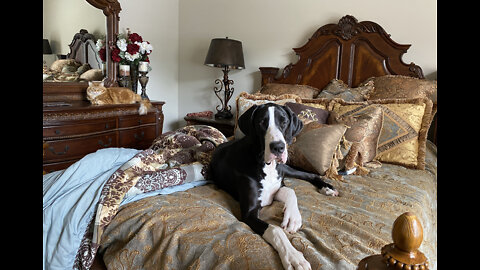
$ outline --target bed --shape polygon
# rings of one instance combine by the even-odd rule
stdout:
[[[306,131],[298,136],[291,151],[293,166],[319,172],[318,159],[310,157],[312,146],[324,147],[318,137],[334,126],[344,131],[329,149],[328,161],[321,171],[339,191],[340,197],[328,197],[321,194],[310,183],[292,178],[285,179],[285,185],[295,190],[303,224],[298,232],[287,235],[295,248],[301,251],[314,269],[356,269],[360,261],[370,255],[379,254],[383,246],[392,243],[392,226],[398,215],[407,212],[415,213],[423,226],[423,241],[419,249],[428,259],[429,269],[437,269],[437,163],[436,146],[427,139],[427,133],[436,111],[436,82],[424,80],[422,69],[413,63],[405,65],[400,58],[411,45],[396,44],[381,26],[371,21],[358,22],[352,15],[341,17],[338,23],[321,26],[302,47],[294,49],[299,57],[297,62],[283,68],[261,67],[262,87],[257,93],[242,93],[237,98],[237,116],[250,105],[259,102],[282,102],[293,110],[302,105]],[[160,135],[147,150],[111,148],[99,150],[67,168],[44,176],[44,255],[44,269],[74,268],[79,269],[282,269],[280,258],[273,248],[241,221],[239,205],[233,198],[205,179],[209,157],[216,146],[228,140],[220,131],[208,126],[189,126]],[[275,201],[260,211],[260,219],[278,225],[282,222],[283,203]],[[322,122],[307,119],[318,109],[327,110],[330,116]],[[394,80],[396,84],[386,93],[378,92],[383,79]],[[362,139],[349,139],[347,133],[358,122],[363,129],[349,136],[361,135]],[[373,138],[375,143],[373,153],[364,142]],[[397,90],[411,85],[417,87],[408,93]],[[241,130],[236,131],[234,139],[241,136]],[[358,94],[365,100],[357,101]]]

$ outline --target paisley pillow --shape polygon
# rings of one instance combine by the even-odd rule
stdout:
[[[343,155],[342,160],[344,169],[348,171],[354,168],[361,168],[376,157],[377,151],[378,141],[383,121],[383,113],[382,109],[379,105],[373,104],[368,106],[358,107],[352,110],[348,110],[347,108],[342,108],[338,106],[332,111],[328,120],[328,124],[335,124],[342,123],[349,127],[345,133],[341,149]],[[345,105],[345,107],[357,105]],[[365,172],[367,170],[363,168]]]

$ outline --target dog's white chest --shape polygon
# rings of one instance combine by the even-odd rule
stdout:
[[[266,164],[262,171],[266,174],[265,178],[260,181],[262,187],[260,190],[260,194],[259,199],[262,207],[271,204],[276,193],[279,189],[281,185],[281,179],[276,168],[276,162],[272,161],[269,165]]]

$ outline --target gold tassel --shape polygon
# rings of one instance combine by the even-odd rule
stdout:
[[[333,156],[333,158],[329,168],[326,170],[325,175],[327,178],[340,181],[345,182],[345,181],[342,175],[339,175],[337,169],[339,163],[337,157],[337,153],[335,152]]]
[[[352,174],[362,176],[366,175],[371,171],[366,168],[360,165],[355,164],[356,166],[356,171]]]

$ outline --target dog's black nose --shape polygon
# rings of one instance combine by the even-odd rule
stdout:
[[[271,142],[270,145],[270,149],[273,155],[279,155],[283,153],[285,149],[285,144],[283,142],[279,141],[275,142]]]

